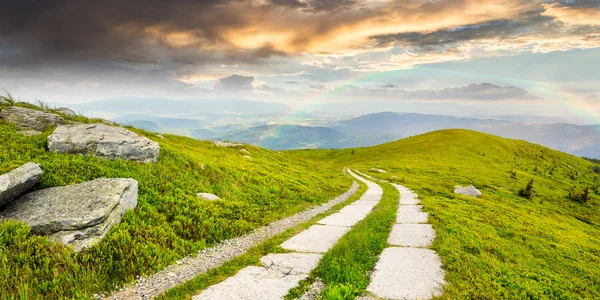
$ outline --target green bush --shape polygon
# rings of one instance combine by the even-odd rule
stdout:
[[[586,187],[582,189],[572,188],[570,192],[568,197],[572,200],[579,203],[587,203],[590,198],[589,190],[589,186],[586,186]]]
[[[531,199],[533,194],[533,187],[534,181],[532,178],[528,183],[525,188],[520,189],[518,193],[519,196],[524,198]]]

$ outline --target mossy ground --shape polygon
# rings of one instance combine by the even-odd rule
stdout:
[[[447,283],[442,299],[600,299],[600,226],[599,195],[600,175],[593,171],[594,164],[586,160],[526,142],[506,139],[467,130],[444,130],[421,135],[374,147],[338,150],[313,150],[293,151],[300,157],[336,163],[366,172],[373,167],[386,170],[388,174],[371,174],[376,177],[402,184],[418,193],[437,233],[433,248],[442,257]],[[484,192],[480,199],[453,194],[454,185],[472,185]],[[585,203],[574,202],[568,196],[572,189],[580,191],[590,186],[590,199]],[[517,192],[525,186],[534,178],[532,199],[520,198]]]
[[[352,180],[344,176],[341,168],[331,164],[309,162],[287,153],[281,153],[248,146],[252,159],[245,158],[238,148],[215,147],[209,142],[168,135],[163,139],[154,134],[131,128],[130,129],[159,143],[161,147],[159,161],[155,164],[149,164],[119,160],[114,161],[96,158],[89,155],[67,155],[46,152],[46,138],[53,130],[48,130],[41,135],[29,137],[19,134],[14,126],[0,122],[0,175],[32,160],[41,165],[44,173],[36,189],[74,184],[102,177],[115,178],[135,178],[139,183],[138,207],[124,216],[123,222],[111,230],[101,243],[81,254],[72,253],[67,247],[50,242],[44,237],[29,234],[29,228],[22,223],[0,220],[0,299],[22,298],[27,299],[88,298],[95,293],[110,291],[116,286],[133,281],[137,275],[147,275],[170,264],[183,257],[223,240],[241,235],[255,228],[328,200],[344,192],[351,186]],[[195,198],[198,192],[216,193],[224,201],[210,202]],[[98,122],[77,115],[69,120],[83,122]]]

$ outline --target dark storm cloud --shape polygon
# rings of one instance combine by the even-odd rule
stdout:
[[[225,23],[229,28],[244,27],[246,20],[226,5],[235,5],[235,1],[218,0],[208,1],[179,0],[173,1],[151,0],[135,0],[131,1],[111,0],[96,1],[84,0],[10,0],[0,8],[0,50],[3,44],[21,48],[16,58],[25,63],[32,58],[40,58],[44,60],[104,58],[115,60],[140,61],[156,60],[160,57],[169,57],[179,61],[215,59],[217,54],[198,50],[222,42],[221,38],[214,30]],[[264,47],[247,53],[242,51],[218,54],[224,61],[244,61],[270,56],[270,47]],[[184,46],[175,46],[167,40],[166,33],[178,31],[194,30],[189,33],[192,42]],[[147,40],[149,35],[153,37],[152,41]]]
[[[355,4],[357,2],[353,0],[315,0],[309,1],[287,0],[270,0],[271,4],[282,7],[296,9],[301,9],[305,11],[316,12],[328,12],[337,10],[349,7]]]
[[[215,89],[220,90],[234,91],[245,90],[250,90],[254,89],[254,85],[257,81],[254,76],[244,76],[235,74],[228,77],[218,79],[215,85]]]
[[[476,24],[472,24],[446,29],[437,30],[429,33],[411,32],[373,36],[371,39],[376,41],[378,45],[383,46],[395,43],[402,45],[408,45],[422,47],[424,48],[490,38],[510,38],[522,35],[528,31],[535,29],[552,20],[552,18],[539,15],[532,15],[524,19],[510,20],[495,20]]]

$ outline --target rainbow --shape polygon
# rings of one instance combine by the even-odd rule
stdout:
[[[286,116],[290,122],[281,122],[281,124],[290,123],[303,112],[313,110],[323,103],[328,102],[338,102],[342,105],[344,96],[348,95],[351,90],[350,86],[360,86],[365,83],[379,83],[385,79],[401,80],[404,78],[409,78],[416,73],[434,73],[447,72],[451,76],[460,76],[468,78],[473,81],[484,81],[491,82],[500,81],[508,83],[512,85],[534,91],[546,100],[554,101],[555,103],[564,107],[573,115],[582,116],[584,123],[595,124],[600,124],[600,107],[597,107],[590,103],[585,101],[577,95],[558,85],[547,82],[535,81],[500,76],[472,73],[459,71],[445,70],[421,66],[410,69],[376,72],[355,72],[333,82],[335,88],[331,89],[326,89],[312,97],[304,101],[302,105]],[[278,126],[275,126],[263,134],[263,137],[279,135]]]

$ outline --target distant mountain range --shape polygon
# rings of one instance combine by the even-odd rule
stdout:
[[[388,141],[395,140],[401,137],[395,134],[383,134],[357,135],[348,133],[344,133],[327,127],[311,127],[296,125],[265,125],[250,128],[219,137],[216,139],[248,143],[257,145],[271,149],[282,150],[298,149],[321,148],[343,148],[369,146],[383,143]]]
[[[455,117],[451,116],[408,113],[382,112],[346,119],[339,119],[305,113],[282,112],[278,113],[262,114],[221,114],[209,112],[197,112],[186,118],[160,117],[149,114],[132,114],[115,119],[118,123],[126,124],[156,132],[169,133],[191,136],[200,139],[214,139],[235,141],[249,143],[272,149],[331,148],[340,148],[370,146],[436,130],[454,128],[470,129],[509,138],[520,139],[535,143],[576,155],[593,158],[600,158],[600,125],[577,125],[562,123],[549,124],[539,123],[529,124],[503,120]],[[523,116],[519,116],[519,120],[528,120]],[[286,107],[275,107],[275,111]],[[241,107],[238,112],[247,111]]]
[[[330,127],[344,133],[363,134],[393,134],[403,136],[408,136],[420,134],[436,130],[454,128],[461,128],[474,130],[509,138],[524,140],[576,155],[596,158],[600,157],[600,125],[576,125],[560,123],[556,124],[525,124],[507,121],[486,119],[460,118],[449,116],[383,112],[366,115],[332,124]]]

